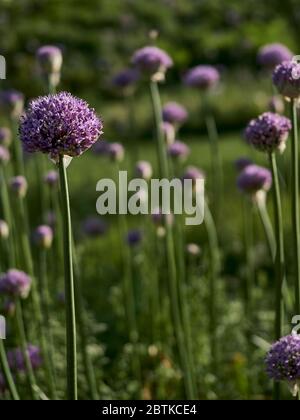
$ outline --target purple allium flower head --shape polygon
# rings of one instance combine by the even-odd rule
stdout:
[[[108,146],[107,152],[110,157],[112,161],[121,162],[124,158],[125,150],[124,152],[124,147],[119,143],[109,143]]]
[[[279,93],[288,98],[298,98],[300,95],[300,64],[295,61],[286,61],[276,67],[273,73],[273,82]]]
[[[0,219],[0,239],[7,239],[9,235],[9,227],[7,223],[5,221]]]
[[[273,69],[276,66],[284,61],[291,60],[293,56],[292,52],[285,46],[279,43],[269,44],[261,47],[258,53],[258,60],[259,64],[269,69]]]
[[[254,164],[250,164],[243,169],[239,175],[237,181],[237,185],[240,190],[245,193],[250,194],[254,194],[262,190],[267,191],[271,188],[272,182],[272,177],[271,172],[267,169]]]
[[[164,121],[172,124],[179,125],[183,124],[187,119],[188,115],[187,110],[181,105],[175,102],[168,102],[163,108],[163,112],[162,110],[163,115],[163,119]]]
[[[279,114],[283,114],[284,110],[284,103],[281,97],[276,95],[271,98],[268,104],[268,108],[270,112],[278,113]]]
[[[129,231],[126,238],[126,242],[131,246],[136,246],[140,244],[143,238],[142,232],[139,230],[136,229],[134,230]]]
[[[39,48],[36,53],[36,57],[42,73],[47,74],[60,73],[63,60],[61,49],[55,46],[47,45]]]
[[[22,176],[15,176],[17,177],[13,177],[10,181],[10,187],[12,192],[16,195],[21,198],[25,197],[28,187],[27,180]]]
[[[112,81],[113,85],[117,87],[122,89],[126,89],[130,87],[136,83],[139,79],[140,75],[137,69],[128,68],[123,70],[114,76],[113,80]]]
[[[13,118],[18,119],[19,119],[23,112],[24,106],[24,95],[20,92],[13,90],[8,90],[0,93],[0,106],[7,115]]]
[[[266,364],[267,372],[270,378],[279,381],[286,381],[289,385],[293,386],[297,384],[300,380],[300,335],[296,335],[292,334],[282,338],[274,344],[272,346],[266,357]]]
[[[47,225],[39,225],[34,232],[33,237],[34,243],[39,247],[47,249],[51,247],[53,240],[53,231],[51,227]]]
[[[101,156],[107,156],[108,154],[109,146],[109,142],[108,142],[105,140],[99,140],[94,144],[93,149],[92,148],[94,154]]]
[[[10,154],[8,150],[4,147],[0,145],[0,165],[6,164],[10,159]]]
[[[58,183],[59,179],[59,175],[57,171],[53,170],[51,170],[45,175],[44,179],[45,183],[51,187],[55,186]]]
[[[0,145],[4,146],[5,147],[9,147],[11,143],[12,139],[12,136],[11,131],[9,128],[5,127],[0,127]]]
[[[168,147],[168,154],[173,158],[177,158],[182,160],[186,159],[189,154],[190,154],[190,150],[188,146],[184,143],[178,140],[176,141]]]
[[[286,146],[286,142],[290,131],[292,126],[289,119],[281,115],[269,112],[266,112],[250,122],[247,127],[245,131],[245,136],[247,141],[258,150],[269,153],[278,150],[281,152],[283,152]]]
[[[151,179],[153,172],[152,167],[150,163],[146,161],[138,161],[135,168],[135,172],[138,178],[139,177],[144,179],[147,180]]]
[[[18,176],[11,178],[10,183],[10,185],[11,191],[21,198],[25,196],[27,192],[28,186],[26,178],[22,176]]]
[[[216,86],[220,79],[220,75],[218,71],[215,67],[208,65],[199,65],[189,70],[186,74],[184,78],[184,83],[189,86],[198,88],[202,90],[207,90]]]
[[[240,172],[248,166],[254,163],[253,162],[251,159],[250,159],[246,157],[240,157],[234,161],[234,165],[237,171]]]
[[[205,177],[205,175],[203,171],[198,168],[194,166],[189,166],[186,170],[182,178],[185,180],[191,179],[191,180],[195,181],[198,179],[204,179]]]
[[[107,224],[101,219],[97,217],[90,217],[84,221],[83,226],[83,230],[86,235],[93,237],[101,236],[105,234],[107,230]]]
[[[29,293],[31,285],[31,279],[25,272],[14,269],[12,269],[0,276],[0,292],[11,296],[16,297],[26,298]]]
[[[154,46],[149,46],[138,50],[133,54],[132,61],[133,65],[140,70],[140,72],[153,77],[154,76],[159,75],[161,76],[157,78],[163,78],[164,74],[168,68],[172,67],[173,61],[167,53],[161,49]]]
[[[102,132],[103,125],[101,121],[97,116],[94,110],[90,108],[86,102],[73,96],[70,93],[62,92],[57,94],[45,96],[32,101],[25,115],[21,118],[20,131],[20,135],[25,151],[30,153],[39,152],[49,154],[51,158],[57,161],[60,156],[66,155],[74,157],[80,155],[92,146],[98,139]]]
[[[164,121],[162,124],[162,129],[167,145],[170,145],[174,143],[175,139],[175,129],[173,125],[171,123]]]
[[[7,356],[8,362],[11,369],[15,371],[24,372],[26,371],[26,364],[24,358],[23,351],[19,348],[16,349],[8,351]],[[32,368],[35,370],[39,368],[42,364],[42,358],[40,348],[31,344],[28,344],[27,348],[27,352],[31,363]]]

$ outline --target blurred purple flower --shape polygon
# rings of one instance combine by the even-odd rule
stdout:
[[[42,248],[47,249],[51,247],[53,240],[53,231],[51,227],[47,225],[42,225],[37,227],[35,231],[34,230],[33,239],[34,241],[37,246]]]
[[[23,112],[24,108],[24,95],[20,92],[13,90],[8,90],[0,92],[0,106],[3,111],[10,117],[17,119],[19,119]]]
[[[127,243],[131,246],[135,246],[140,244],[143,238],[142,232],[139,230],[135,229],[128,232],[126,239]]]
[[[168,147],[168,154],[173,158],[177,158],[181,160],[185,160],[190,153],[190,150],[188,146],[184,143],[178,140],[176,141]]]
[[[50,45],[46,45],[39,48],[36,53],[36,57],[40,67],[42,73],[47,74],[60,73],[63,60],[61,49],[55,46]]]
[[[51,187],[55,186],[58,183],[59,179],[59,175],[57,171],[53,170],[51,170],[45,175],[44,179],[45,183]]]
[[[237,183],[238,188],[243,192],[249,194],[255,194],[259,191],[267,191],[271,188],[272,182],[272,177],[271,172],[267,169],[254,164],[250,164],[245,167],[238,176]]]
[[[84,221],[83,226],[83,230],[86,235],[93,237],[101,236],[106,233],[107,229],[107,225],[102,219],[95,217],[90,217]]]
[[[70,93],[62,92],[57,94],[45,96],[32,101],[26,114],[21,118],[20,131],[20,135],[25,151],[30,153],[39,152],[49,154],[51,158],[57,161],[60,156],[66,155],[74,157],[80,155],[92,146],[98,139],[102,132],[103,125],[101,121],[97,116],[94,110],[90,108],[86,102],[73,96]]]
[[[240,172],[248,166],[253,164],[253,161],[250,159],[246,157],[241,157],[236,160],[235,159],[234,165],[238,172]]]
[[[290,131],[292,126],[289,119],[281,115],[269,112],[266,112],[250,122],[247,127],[245,131],[245,136],[247,141],[258,150],[261,151],[270,153],[276,150],[283,152],[286,146],[286,142]]]
[[[10,154],[8,150],[4,147],[0,145],[0,165],[7,164],[5,163],[9,162],[10,158]]]
[[[288,62],[284,62],[276,67],[273,73],[273,82],[279,93],[288,98],[298,98],[300,95],[300,64],[294,61],[290,61]]]
[[[0,145],[5,147],[9,147],[11,143],[12,139],[12,134],[10,129],[6,127],[0,127]]]
[[[6,299],[3,304],[2,308],[2,312],[3,312],[5,316],[10,317],[14,316],[16,309],[16,304],[13,300],[9,299]]]
[[[259,64],[269,69],[273,69],[276,66],[284,61],[291,60],[293,56],[292,52],[285,46],[279,43],[269,44],[264,46],[260,48],[257,59]]]
[[[94,145],[92,151],[93,149],[94,154],[102,156],[107,156],[108,154],[109,147],[109,143],[105,140],[98,140]]]
[[[144,179],[147,180],[151,179],[153,172],[152,167],[150,163],[146,161],[140,161],[138,162],[137,163],[135,169],[136,176]]]
[[[172,124],[179,125],[183,124],[187,119],[188,115],[187,110],[181,105],[175,102],[168,102],[163,108],[163,112],[162,110],[163,115],[163,119],[164,121]]]
[[[29,293],[31,285],[31,279],[25,272],[14,269],[11,269],[6,273],[0,276],[0,293],[6,294],[11,296],[16,297],[26,298]]]
[[[25,196],[27,192],[28,186],[26,178],[22,176],[17,176],[10,179],[10,186],[11,190],[16,196],[21,198],[25,197]]]
[[[18,349],[11,350],[7,352],[7,357],[9,365],[12,370],[22,372],[26,372],[26,365],[23,353],[21,349],[17,348]],[[42,359],[41,352],[39,348],[39,347],[29,344],[27,347],[27,352],[33,369],[35,370],[39,368],[42,364]]]
[[[116,162],[121,162],[124,158],[125,150],[124,152],[124,147],[119,143],[109,143],[108,145],[107,152],[111,159]]]
[[[113,85],[119,88],[124,89],[128,88],[135,84],[139,79],[140,75],[137,69],[128,68],[121,71],[117,74],[114,77],[112,81]]]
[[[135,67],[139,69],[141,73],[144,73],[151,76],[158,74],[164,75],[168,68],[172,67],[173,63],[172,59],[170,57],[166,52],[161,49],[154,46],[148,46],[141,49],[137,50],[134,54],[132,58],[132,62]]]
[[[199,65],[189,70],[186,74],[184,78],[184,83],[189,86],[198,88],[202,90],[207,90],[216,86],[220,79],[220,75],[218,71],[215,67],[208,65]]]

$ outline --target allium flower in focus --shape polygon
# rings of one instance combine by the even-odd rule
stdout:
[[[106,233],[107,229],[107,225],[106,224],[102,219],[95,217],[90,217],[84,221],[83,226],[83,232],[87,235],[93,237],[101,236]]]
[[[175,158],[181,160],[185,160],[190,153],[190,149],[186,144],[178,140],[176,141],[168,147],[168,154],[173,158]]]
[[[295,397],[299,391],[300,379],[300,335],[292,334],[281,339],[274,344],[272,346],[266,357],[266,364],[267,372],[270,378],[276,381],[286,381],[293,393]]]
[[[135,169],[136,176],[142,178],[146,180],[150,180],[152,176],[153,172],[152,167],[150,163],[146,161],[141,161],[137,162]]]
[[[271,173],[268,169],[254,164],[250,164],[245,167],[238,176],[237,183],[238,188],[244,193],[253,195],[260,191],[267,191],[271,188],[272,182],[272,177]]]
[[[162,123],[162,129],[165,140],[167,145],[169,145],[169,146],[175,142],[175,130],[174,126],[170,123],[165,121],[165,122]]]
[[[132,246],[136,246],[140,244],[143,238],[142,232],[139,230],[135,229],[128,232],[126,239],[128,245]]]
[[[176,125],[180,125],[184,123],[187,119],[188,115],[187,110],[181,105],[175,102],[169,102],[164,106],[162,111],[163,119],[166,122]]]
[[[124,94],[125,93],[128,92],[136,83],[139,80],[140,74],[137,70],[137,69],[128,68],[121,71],[117,74],[114,77],[112,81],[113,85],[118,88],[122,90]]]
[[[270,100],[268,106],[269,111],[272,112],[280,114],[283,114],[284,110],[284,103],[281,97],[279,96],[273,96]]]
[[[53,187],[58,184],[59,178],[59,173],[53,169],[46,174],[44,178],[44,182],[51,187]]]
[[[57,94],[41,97],[31,102],[25,115],[21,118],[20,131],[20,136],[25,151],[29,153],[40,152],[47,154],[57,162],[60,156],[66,155],[73,157],[80,155],[91,147],[98,139],[102,132],[103,125],[101,121],[97,116],[94,110],[90,108],[86,102],[73,96],[70,93],[62,92]]]
[[[220,79],[220,75],[218,71],[215,67],[208,65],[199,65],[189,70],[186,74],[184,78],[184,83],[188,86],[194,87],[204,91],[212,88],[216,86]]]
[[[291,60],[293,56],[292,52],[285,46],[279,43],[269,44],[264,46],[260,48],[257,59],[259,64],[266,68],[271,70],[279,64],[285,61]]]
[[[6,147],[6,148],[10,146],[12,139],[12,134],[10,129],[6,127],[0,127],[0,145]]]
[[[55,46],[47,45],[39,48],[36,53],[36,56],[42,76],[49,78],[50,83],[54,86],[57,86],[60,80],[60,75],[63,58],[61,50]]]
[[[276,67],[273,73],[273,82],[278,91],[282,95],[287,98],[299,98],[300,94],[300,64],[295,61],[286,61]]]
[[[147,75],[156,80],[163,80],[166,72],[169,68],[173,66],[173,61],[167,53],[161,49],[154,46],[148,46],[141,49],[137,50],[134,54],[132,58],[132,64],[142,73]]]
[[[18,119],[19,119],[23,112],[24,108],[24,95],[20,92],[13,90],[8,90],[6,91],[2,91],[0,94],[0,107],[7,116],[11,118]]]
[[[25,272],[14,269],[12,269],[0,276],[0,293],[6,294],[15,297],[26,298],[30,291],[31,283],[31,279]]]
[[[6,164],[10,159],[10,154],[8,150],[4,147],[0,145],[0,165]]]
[[[241,157],[236,160],[235,159],[234,165],[237,171],[240,172],[248,166],[253,164],[253,161],[250,159],[246,157]]]
[[[40,225],[42,226],[38,226],[34,232],[33,237],[34,242],[38,247],[46,249],[50,248],[52,244],[53,240],[53,231],[51,227],[47,225]]]
[[[0,219],[0,239],[7,239],[9,235],[9,227],[7,223],[5,221]]]
[[[108,146],[107,152],[110,157],[112,161],[117,162],[121,162],[124,158],[125,150],[124,152],[124,147],[119,143],[109,143]]]
[[[26,364],[24,358],[23,352],[21,349],[17,348],[18,349],[11,350],[7,353],[7,357],[10,368],[15,371],[24,372],[26,371]],[[27,348],[28,355],[31,363],[32,368],[35,370],[41,367],[43,361],[42,360],[41,352],[39,348],[39,347],[29,344]]]
[[[21,198],[25,197],[28,187],[27,180],[22,176],[15,176],[17,177],[13,177],[10,181],[10,188],[13,193],[18,197]]]
[[[287,118],[278,114],[267,112],[250,122],[245,131],[245,136],[248,142],[259,151],[271,153],[277,150],[283,152],[286,146],[286,142],[291,128],[291,121]]]

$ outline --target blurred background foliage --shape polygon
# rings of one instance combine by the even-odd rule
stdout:
[[[263,44],[280,41],[297,53],[297,45],[299,38],[300,5],[297,1],[289,0],[246,1],[234,0],[89,0],[85,2],[80,0],[0,0],[0,53],[7,57],[8,69],[7,86],[23,91],[28,98],[41,93],[41,87],[36,72],[34,54],[39,45],[52,44],[60,46],[64,54],[64,63],[62,88],[87,99],[103,112],[103,102],[105,98],[105,118],[107,122],[121,121],[126,118],[119,106],[119,98],[111,85],[112,75],[130,63],[130,58],[134,50],[149,43],[149,33],[155,29],[159,34],[157,44],[168,51],[176,64],[168,75],[167,86],[163,93],[166,99],[175,99],[186,102],[191,112],[189,131],[201,128],[202,124],[197,115],[199,108],[198,97],[177,86],[188,67],[201,63],[210,63],[218,66],[222,73],[224,83],[213,102],[219,123],[224,129],[242,128],[248,119],[266,107],[270,88],[256,61],[257,50]],[[137,118],[140,130],[148,130],[147,107],[137,106]],[[145,100],[138,91],[136,97],[137,104]],[[267,85],[266,94],[262,93],[262,83]]]

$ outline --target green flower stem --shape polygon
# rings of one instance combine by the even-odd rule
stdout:
[[[10,120],[11,130],[13,134],[13,162],[15,175],[25,175],[24,156],[23,157],[22,145],[21,141],[19,139],[18,130],[18,126],[17,122],[13,119]]]
[[[8,362],[7,358],[4,344],[4,340],[0,339],[0,365],[2,369],[4,376],[5,381],[8,387],[10,393],[13,400],[20,400],[20,398],[13,378]]]
[[[13,238],[13,224],[11,210],[11,206],[8,192],[7,187],[7,181],[4,167],[0,164],[0,176],[1,182],[0,186],[1,192],[1,199],[4,218],[9,227],[10,233],[10,235],[8,239],[9,243],[9,258],[11,263],[12,263],[11,267],[15,266],[15,261],[16,257],[15,254],[15,250]]]
[[[292,182],[291,181],[292,191],[292,222],[293,242],[294,260],[296,265],[295,280],[295,313],[300,315],[300,222],[299,189],[299,158],[298,135],[297,110],[297,102],[293,99],[291,102],[291,117],[293,126],[292,133],[291,162]]]
[[[16,320],[18,333],[21,347],[24,359],[26,370],[26,375],[32,399],[37,401],[38,397],[38,390],[35,375],[32,366],[30,358],[28,352],[28,347],[25,330],[23,313],[22,304],[20,299],[17,299],[16,304]]]
[[[273,229],[267,209],[265,199],[260,199],[259,197],[256,201],[256,204],[258,211],[263,227],[271,259],[272,259],[273,262],[275,260],[276,252],[276,242]]]
[[[247,326],[251,323],[252,313],[252,294],[254,283],[255,278],[255,274],[253,260],[253,222],[252,205],[249,210],[249,204],[248,200],[244,199],[243,202],[244,228],[244,241],[246,265],[247,266],[245,284],[245,314]],[[249,328],[247,327],[248,343],[249,341]]]
[[[57,399],[55,380],[55,371],[53,357],[54,352],[53,339],[51,331],[50,314],[50,303],[49,288],[47,270],[47,257],[45,249],[39,249],[39,272],[41,305],[43,314],[41,327],[43,328],[42,336],[42,340],[48,340],[43,344],[45,362],[45,366],[47,378],[47,383],[49,387],[50,391],[50,399]]]
[[[282,337],[283,311],[283,307],[282,290],[285,279],[285,266],[284,243],[283,222],[282,215],[281,198],[277,165],[275,152],[269,154],[270,165],[272,170],[273,184],[273,195],[274,205],[275,227],[276,249],[275,267],[276,275],[275,300],[275,339],[278,340]],[[274,383],[274,400],[280,400],[280,383]]]
[[[174,241],[172,228],[165,220],[166,238],[166,248],[168,272],[169,289],[172,315],[173,323],[173,327],[176,339],[181,365],[184,375],[185,388],[188,399],[193,399],[194,395],[191,368],[189,362],[184,335],[180,309],[178,289],[177,278],[177,270],[176,266]],[[156,128],[157,144],[157,149],[160,172],[160,177],[168,179],[169,177],[169,168],[164,137],[162,130],[162,109],[159,91],[157,82],[151,81],[150,87],[153,110]]]
[[[60,155],[59,163],[60,181],[62,197],[62,207],[64,230],[64,250],[65,272],[65,288],[66,310],[66,330],[67,352],[67,396],[69,400],[77,400],[77,362],[76,339],[76,322],[75,299],[74,279],[73,274],[72,249],[72,236],[71,219],[67,173],[66,167],[64,161],[64,157]]]
[[[52,256],[55,262],[54,267],[55,267],[54,274],[53,284],[54,292],[57,293],[61,290],[62,285],[60,281],[63,275],[63,241],[61,237],[62,233],[62,219],[61,217],[62,213],[61,208],[61,196],[60,192],[52,188],[51,193],[51,209],[55,216],[55,226],[54,245],[52,251]]]
[[[90,355],[88,351],[88,343],[86,327],[86,315],[84,302],[82,292],[81,283],[80,278],[81,280],[80,266],[77,257],[75,245],[73,240],[74,275],[75,281],[75,291],[76,313],[76,317],[78,325],[81,350],[82,358],[86,377],[91,396],[93,400],[99,400],[99,396],[96,379],[95,372],[92,361]]]
[[[209,283],[209,306],[210,328],[211,352],[211,357],[213,366],[216,367],[218,362],[217,341],[216,332],[217,334],[217,317],[218,315],[216,301],[217,283],[220,266],[220,260],[218,240],[216,228],[211,212],[206,201],[205,206],[205,215],[204,222],[207,233],[208,238],[209,250],[210,266],[209,275],[210,276]]]

